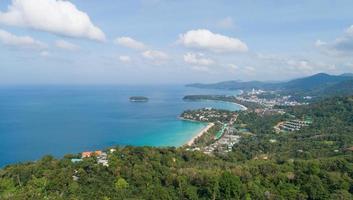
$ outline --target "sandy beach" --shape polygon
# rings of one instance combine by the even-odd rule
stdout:
[[[245,111],[249,109],[245,106],[241,104],[235,103],[236,104],[240,106],[242,111]]]
[[[216,124],[212,123],[209,123],[206,127],[202,129],[199,133],[187,142],[187,145],[190,146],[194,143],[197,138],[201,136],[205,133],[212,127]]]

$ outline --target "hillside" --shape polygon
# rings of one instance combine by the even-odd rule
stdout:
[[[311,91],[318,90],[330,87],[343,81],[349,80],[353,80],[353,78],[349,76],[341,76],[329,75],[324,73],[320,73],[312,76],[307,77],[293,80],[281,84],[280,88],[285,89],[283,90],[298,91]]]
[[[141,199],[229,199],[326,199],[341,199],[348,200],[353,198],[353,153],[347,148],[353,146],[353,97],[328,99],[314,104],[290,108],[286,110],[290,115],[301,116],[306,115],[312,117],[313,125],[299,131],[282,134],[274,133],[272,126],[284,117],[275,115],[263,117],[251,112],[242,112],[237,121],[241,126],[245,125],[253,134],[243,136],[240,143],[235,145],[231,153],[210,156],[197,151],[189,151],[184,148],[121,147],[116,147],[116,152],[108,153],[109,167],[98,164],[94,157],[84,159],[80,162],[73,163],[70,159],[78,155],[68,155],[61,159],[56,159],[50,156],[45,156],[39,161],[8,166],[0,171],[0,199]]]

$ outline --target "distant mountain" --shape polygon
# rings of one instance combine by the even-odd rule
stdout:
[[[340,76],[349,77],[353,77],[353,73],[343,73],[345,74],[341,74]]]
[[[271,83],[262,82],[258,81],[249,81],[245,82],[241,81],[224,81],[226,82],[222,82],[211,84],[202,84],[198,83],[185,85],[188,87],[192,87],[210,89],[227,89],[231,90],[248,89],[254,89],[252,88],[258,89],[271,88],[275,87],[275,84]]]
[[[312,94],[310,95],[329,93],[336,93],[334,88],[337,88],[341,93],[348,92],[353,89],[349,87],[353,79],[353,74],[347,73],[340,75],[331,75],[324,73],[319,73],[314,75],[302,78],[300,78],[284,82],[278,82],[276,83],[272,82],[250,81],[246,82],[238,81],[229,81],[210,84],[201,84],[199,83],[186,85],[189,87],[193,87],[209,89],[217,89],[240,90],[238,89],[247,90],[252,89],[277,90],[284,92],[306,95]],[[343,87],[342,89],[338,87]]]
[[[340,76],[335,75],[331,75],[323,73],[319,73],[308,77],[296,79],[291,81],[286,82],[281,84],[281,88],[286,90],[295,91],[304,91],[319,90],[333,85],[346,80],[353,79],[353,77],[338,75]]]

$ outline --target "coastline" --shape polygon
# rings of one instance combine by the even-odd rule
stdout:
[[[211,128],[216,124],[213,123],[208,123],[208,125],[200,131],[199,132],[199,133],[191,138],[185,145],[188,146],[192,146],[197,138],[201,137],[204,134]],[[191,121],[197,122],[198,121],[190,120]],[[182,119],[185,120],[187,119]]]
[[[234,103],[240,106],[242,110],[243,111],[245,111],[249,109],[245,106],[241,104],[237,103]]]
[[[200,131],[199,132],[199,133],[191,138],[188,142],[183,145],[185,146],[192,146],[197,138],[201,137],[204,134],[211,128],[216,124],[212,123],[208,123],[208,125]],[[219,101],[217,102],[222,102],[231,103],[236,105],[239,106],[241,111],[245,111],[249,109],[245,106],[241,104],[235,102],[227,101]],[[201,122],[196,120],[186,119],[182,117],[179,117],[180,120],[183,120],[193,122],[204,123],[206,122]],[[212,101],[216,101],[214,100],[209,100]]]

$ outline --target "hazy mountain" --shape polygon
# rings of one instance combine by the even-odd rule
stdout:
[[[340,75],[331,75],[323,73],[319,73],[314,75],[283,82],[272,82],[250,81],[246,82],[238,81],[229,81],[210,84],[201,84],[199,83],[186,85],[189,87],[193,87],[209,89],[220,89],[239,90],[237,89],[247,90],[255,88],[255,89],[274,90],[280,90],[284,92],[309,95],[310,94],[321,94],[328,93],[326,94],[336,93],[340,93],[342,94],[346,92],[349,93],[353,88],[349,87],[353,80],[353,74],[347,73]],[[338,90],[342,92],[334,92]]]
[[[353,79],[353,77],[348,76],[336,75],[331,75],[323,73],[320,73],[307,77],[296,79],[281,84],[281,88],[286,90],[297,91],[305,91],[318,89],[327,87],[338,83],[346,80]]]
[[[353,77],[353,73],[344,73],[339,76],[349,77]]]

